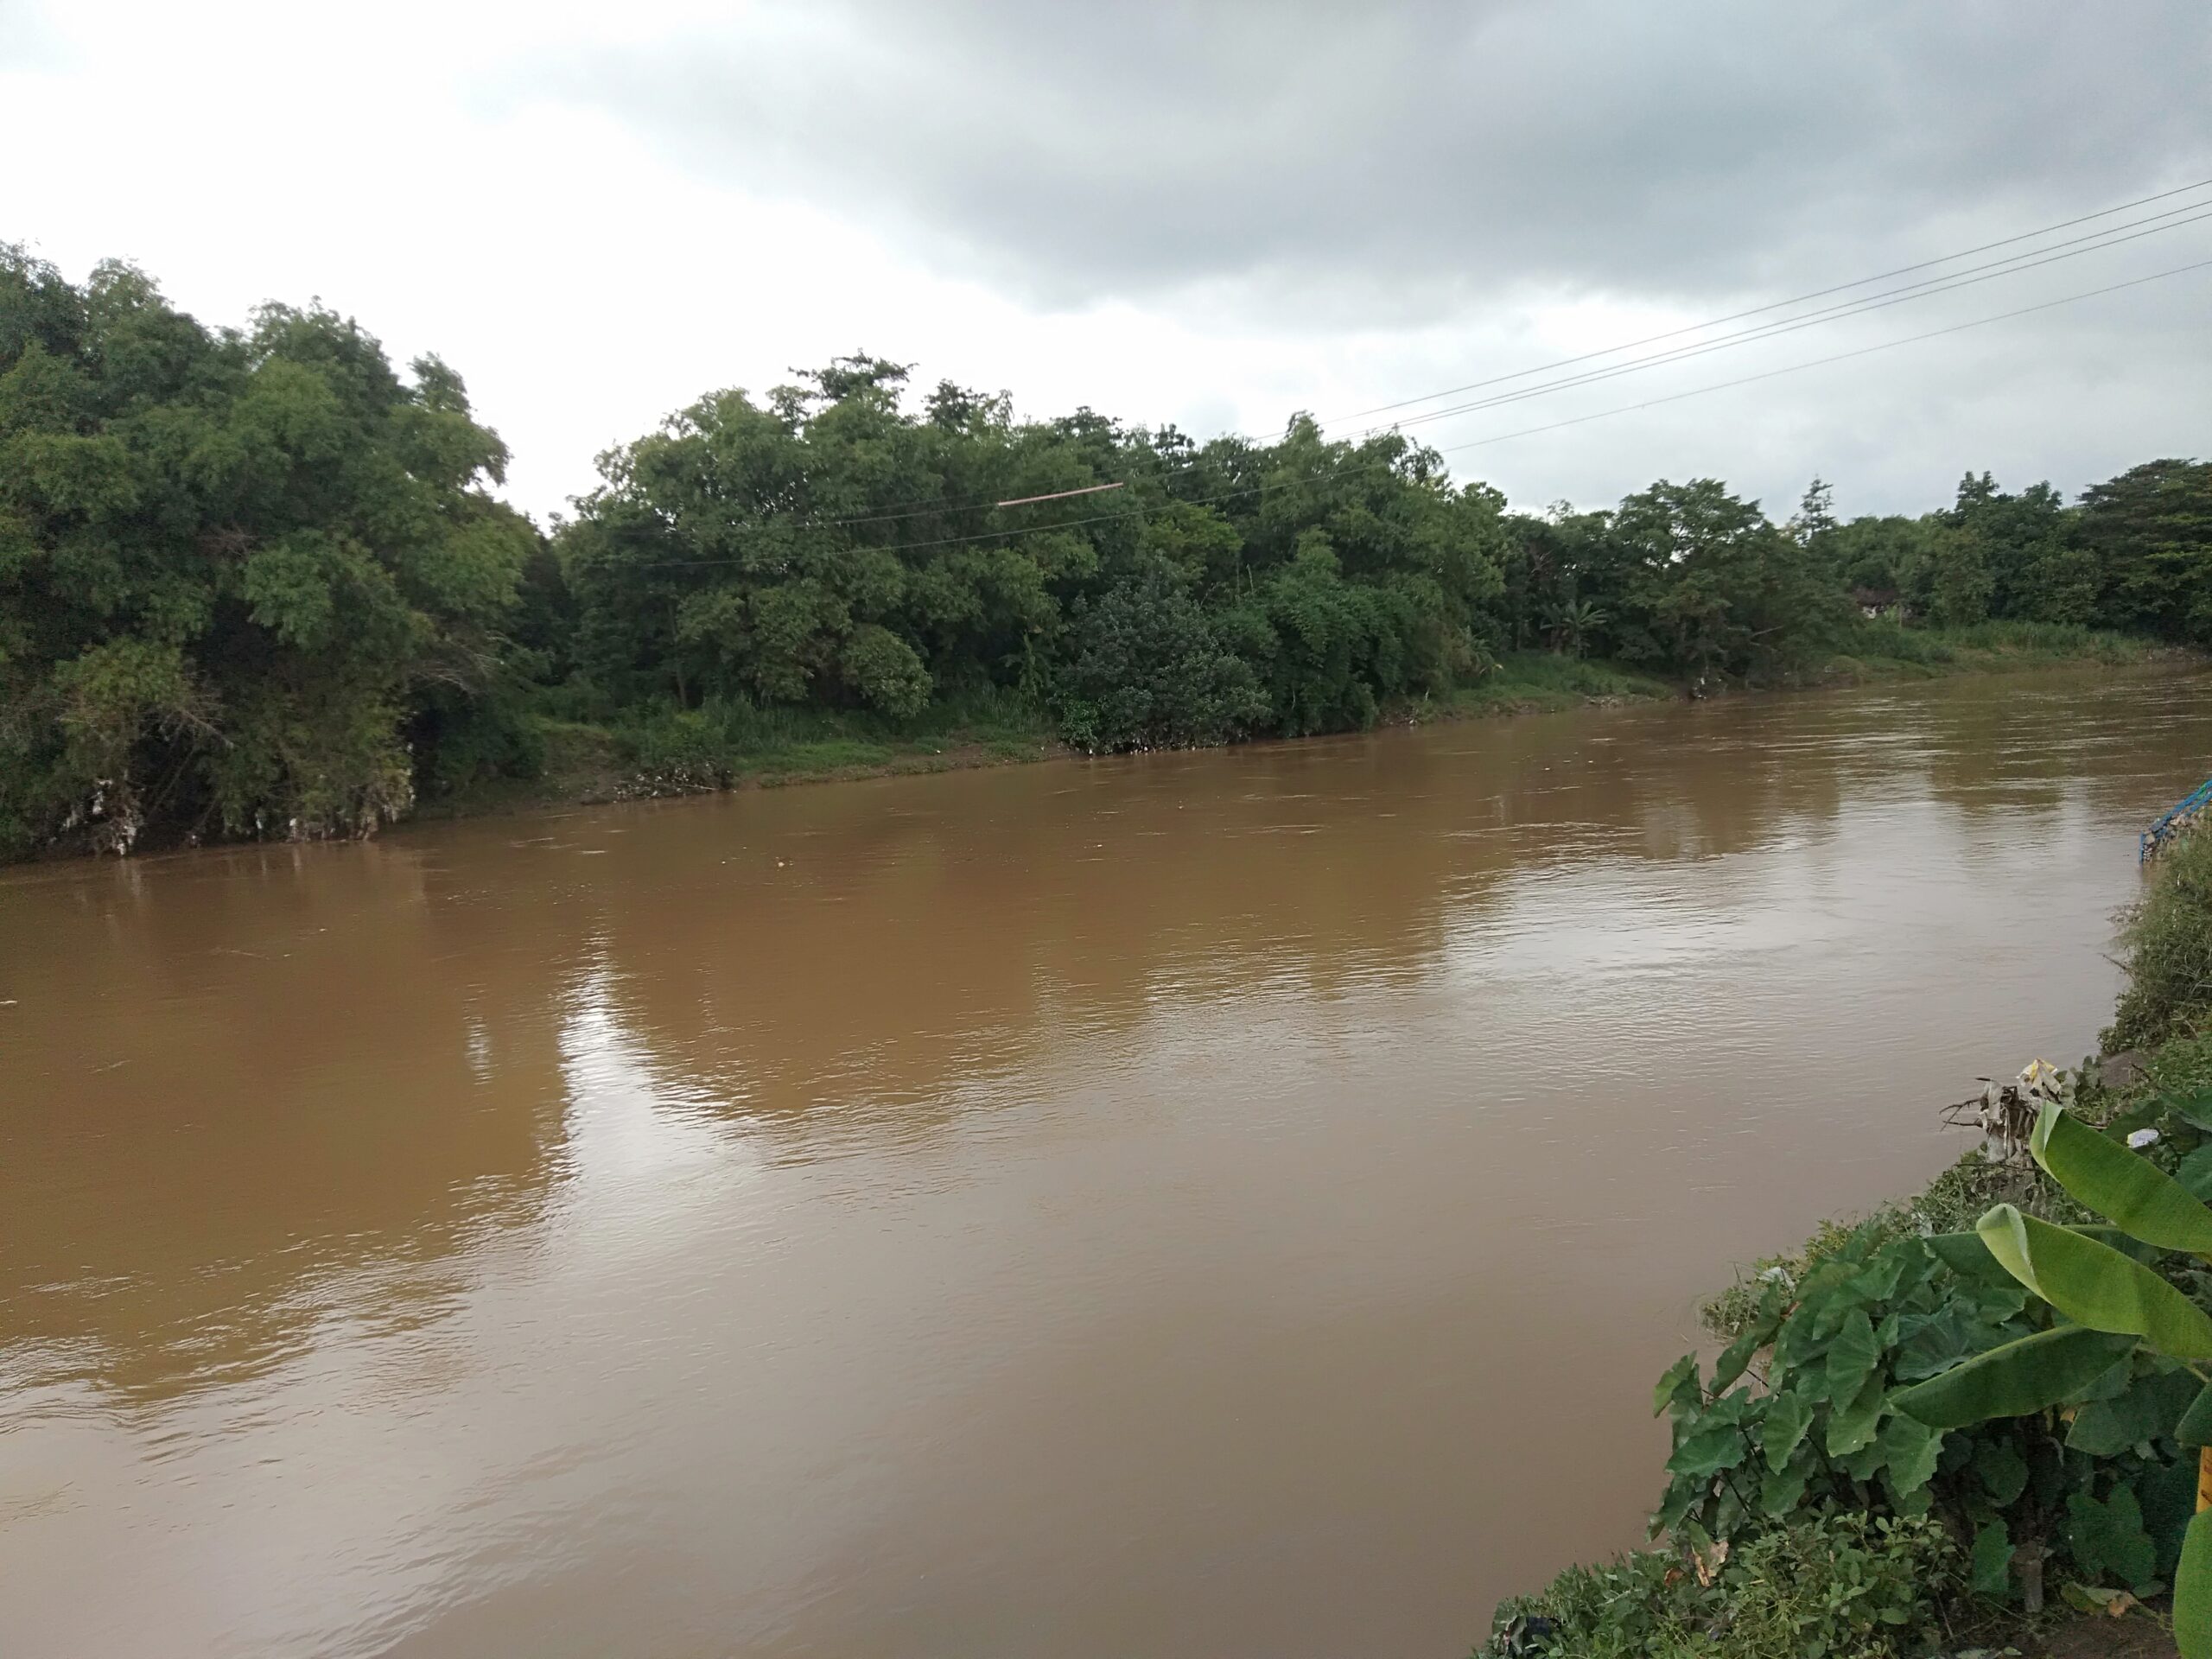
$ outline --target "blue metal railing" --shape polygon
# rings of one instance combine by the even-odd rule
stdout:
[[[2209,779],[2145,830],[2139,839],[2139,861],[2147,861],[2169,841],[2190,827],[2199,812],[2212,805],[2212,779]]]

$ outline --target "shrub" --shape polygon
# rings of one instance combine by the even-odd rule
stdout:
[[[2113,1024],[2104,1035],[2108,1051],[2148,1046],[2196,1033],[2212,1014],[2212,836],[2185,832],[2160,855],[2150,892],[2132,918],[2127,930],[2129,985],[2120,1000]]]
[[[1560,1659],[1881,1659],[1910,1650],[1911,1637],[1934,1623],[1940,1598],[1960,1577],[1960,1554],[1947,1531],[1932,1520],[1845,1513],[1818,1517],[1761,1535],[1732,1552],[1709,1551],[1703,1560],[1674,1552],[1640,1552],[1595,1568],[1571,1567],[1542,1592],[1501,1605],[1484,1656],[1541,1653]]]

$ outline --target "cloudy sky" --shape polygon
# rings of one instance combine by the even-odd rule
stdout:
[[[2212,8],[2197,0],[1951,0],[1773,5],[1770,0],[1440,0],[1045,7],[1005,0],[826,0],[747,5],[682,0],[393,0],[353,4],[0,0],[0,239],[22,241],[79,278],[102,256],[136,261],[204,320],[237,322],[261,299],[322,300],[361,319],[399,357],[439,351],[516,451],[510,495],[541,517],[593,482],[593,455],[714,386],[767,387],[833,354],[863,347],[1053,415],[1084,404],[1141,423],[1271,433],[1297,408],[1350,430],[1358,411],[1660,334],[2212,180]],[[1967,466],[2074,490],[2145,457],[2212,453],[2212,268],[1615,416],[1607,412],[2212,260],[2211,182],[2204,188],[1816,302],[1872,295],[2024,252],[2050,263],[1682,360],[1432,421],[1417,429],[1520,504],[1608,502],[1658,476],[1721,475],[1784,512],[1813,472],[1829,476],[1848,512],[1938,505]],[[1801,306],[1579,366],[1602,368],[1811,310]],[[1542,374],[1405,413],[1543,386]]]

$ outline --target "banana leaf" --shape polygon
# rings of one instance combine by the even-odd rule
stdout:
[[[2012,1205],[1999,1205],[1983,1216],[1976,1230],[1993,1255],[2021,1282],[2080,1325],[2143,1338],[2169,1357],[2187,1360],[2212,1359],[2212,1319],[2167,1281],[2110,1247],[2066,1229],[2025,1216]]]
[[[2030,1141],[2036,1160],[2074,1197],[2135,1237],[2165,1249],[2212,1256],[2212,1211],[2152,1163],[2094,1130],[2059,1106],[2045,1105]]]
[[[2027,1415],[2063,1402],[2080,1392],[2136,1345],[2133,1338],[2072,1324],[2038,1333],[1991,1350],[1927,1381],[1889,1394],[1888,1404],[1935,1429],[1959,1428],[1993,1418]]]

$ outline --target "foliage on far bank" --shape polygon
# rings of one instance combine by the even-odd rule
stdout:
[[[264,306],[246,329],[211,332],[175,309],[135,270],[104,264],[79,289],[18,251],[0,246],[0,853],[27,851],[72,835],[85,846],[126,850],[145,828],[237,836],[363,833],[408,810],[423,772],[443,765],[442,745],[497,718],[503,686],[518,665],[503,631],[537,538],[528,522],[486,493],[501,480],[506,451],[472,416],[461,378],[433,357],[399,377],[374,339],[327,309]],[[505,747],[471,737],[491,766],[512,763]]]
[[[1943,671],[1966,664],[2122,658],[2145,639],[2212,646],[2212,465],[2160,460],[2097,486],[2074,505],[2042,484],[2014,495],[1968,474],[1950,507],[1915,518],[1838,520],[1817,481],[1786,523],[1713,479],[1658,481],[1606,510],[1515,513],[1488,485],[1452,480],[1438,452],[1389,430],[1332,437],[1302,415],[1271,440],[1128,426],[1085,408],[1054,419],[1018,418],[1007,398],[943,382],[917,397],[904,365],[859,353],[760,393],[717,390],[601,460],[601,481],[547,537],[493,497],[507,458],[448,366],[426,356],[401,376],[359,325],[321,308],[264,307],[242,331],[203,327],[130,267],[104,264],[80,287],[18,249],[0,249],[0,856],[212,836],[365,834],[411,805],[511,788],[568,760],[617,767],[616,794],[922,760],[947,745],[1115,751],[1355,729],[1384,720],[1601,698]]]

